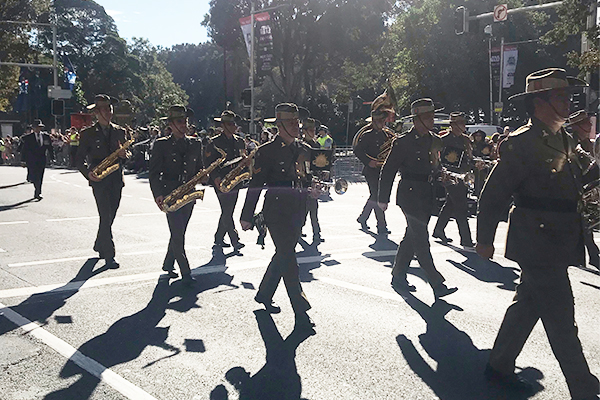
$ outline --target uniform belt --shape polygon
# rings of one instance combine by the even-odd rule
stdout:
[[[433,178],[431,174],[423,174],[407,172],[402,172],[401,175],[403,180],[407,180],[423,182],[427,182],[431,183],[433,180]]]
[[[163,181],[165,180],[172,181],[176,181],[181,182],[185,180],[185,177],[181,174],[167,174],[163,173],[161,177],[162,182]]]
[[[277,181],[267,185],[270,187],[281,187],[294,188],[298,186],[294,181]]]
[[[565,213],[572,213],[578,211],[578,204],[575,200],[534,197],[524,196],[515,196],[515,206],[534,210]]]

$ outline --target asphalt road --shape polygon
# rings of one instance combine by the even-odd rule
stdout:
[[[208,187],[204,201],[196,204],[187,235],[187,250],[198,284],[187,289],[177,280],[167,281],[160,271],[169,236],[165,215],[154,205],[147,179],[127,175],[123,199],[113,228],[120,268],[107,270],[92,250],[98,221],[92,192],[79,172],[46,169],[42,202],[32,201],[33,185],[24,183],[26,169],[0,166],[0,314],[0,400],[35,399],[262,399],[441,399],[450,400],[513,399],[569,399],[566,384],[540,323],[536,326],[517,362],[526,377],[537,382],[537,393],[529,397],[507,392],[486,383],[482,373],[506,307],[510,304],[519,272],[518,266],[502,257],[507,224],[500,223],[493,263],[461,249],[432,242],[432,250],[437,268],[458,291],[434,304],[434,296],[415,260],[408,279],[418,290],[405,298],[392,291],[390,269],[396,246],[404,233],[405,221],[399,207],[391,206],[387,213],[391,241],[377,244],[373,235],[360,231],[355,220],[368,196],[366,183],[351,184],[346,194],[318,204],[324,242],[317,249],[307,244],[297,246],[303,286],[313,308],[309,313],[317,324],[315,337],[293,334],[293,313],[282,284],[274,298],[283,307],[282,313],[271,316],[260,311],[253,298],[274,249],[269,237],[265,250],[256,245],[257,231],[242,232],[243,256],[225,253],[225,262],[213,254],[212,245],[220,210],[214,191]],[[592,372],[600,376],[599,296],[600,278],[596,270],[570,268],[580,338]],[[458,241],[457,225],[451,221],[446,234]],[[235,215],[237,221],[246,192],[242,190]],[[312,238],[309,224],[304,231]],[[374,228],[374,215],[368,223]]]

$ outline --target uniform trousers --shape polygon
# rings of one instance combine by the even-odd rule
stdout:
[[[99,223],[99,227],[96,240],[94,246],[94,251],[98,251],[100,258],[109,260],[115,257],[115,249],[112,232],[112,226],[121,200],[122,186],[121,182],[110,182],[111,176],[104,179],[104,181],[91,183],[100,219]]]
[[[221,192],[215,188],[215,191],[217,195],[221,209],[221,215],[219,221],[217,232],[215,234],[215,243],[222,243],[226,234],[228,234],[231,241],[234,244],[239,242],[239,235],[235,227],[233,216],[234,211],[238,197],[239,191],[237,190],[233,190],[227,193]]]
[[[462,245],[472,245],[472,239],[468,221],[467,187],[464,183],[460,182],[459,183],[446,186],[446,192],[447,194],[445,203],[442,208],[438,217],[438,219],[434,229],[434,234],[443,234],[446,227],[451,217],[454,217],[458,226]]]
[[[515,362],[537,321],[541,319],[553,352],[558,360],[573,399],[589,398],[599,393],[599,381],[590,371],[582,350],[574,317],[574,299],[566,266],[531,265],[519,264],[522,270],[521,277],[513,302],[508,308],[491,352],[489,362],[491,367],[504,374],[514,374]]]
[[[430,249],[428,226],[433,205],[432,187],[429,194],[413,198],[404,198],[401,205],[401,208],[406,218],[407,226],[404,237],[400,244],[393,264],[392,275],[395,277],[406,277],[407,272],[411,261],[415,255],[421,267],[424,271],[431,286],[435,287],[444,282],[444,278],[435,267]],[[412,187],[407,188],[401,187],[400,192],[412,191]],[[405,182],[401,182],[400,185],[410,185],[410,183]]]
[[[177,261],[182,277],[191,273],[189,263],[185,251],[185,235],[188,224],[191,217],[194,206],[194,202],[191,202],[176,211],[167,213],[167,219],[170,232],[170,239],[166,256],[163,265],[163,270],[174,270],[174,262]]]
[[[269,222],[267,219],[267,225],[276,249],[275,253],[260,284],[256,298],[262,302],[270,302],[272,299],[282,277],[293,309],[296,315],[305,313],[311,307],[302,289],[299,277],[299,268],[296,257],[295,248],[301,233],[301,227],[291,223]]]
[[[307,205],[306,216],[310,215],[311,223],[312,227],[313,237],[320,237],[320,227],[318,219],[318,200],[308,196],[307,201]]]
[[[35,196],[40,195],[42,191],[42,186],[43,178],[45,170],[45,165],[46,161],[44,156],[43,162],[42,160],[32,162],[27,164],[28,172],[28,179],[33,183],[35,190]]]
[[[374,210],[377,221],[377,227],[378,233],[387,233],[387,225],[384,211],[380,209],[377,203],[379,186],[379,170],[375,173],[366,173],[365,177],[369,188],[370,196],[365,205],[362,212],[358,218],[359,221],[366,222],[373,210]]]

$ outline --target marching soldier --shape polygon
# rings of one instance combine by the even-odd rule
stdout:
[[[468,251],[475,251],[468,222],[468,204],[467,199],[468,189],[464,181],[458,180],[454,182],[445,182],[446,200],[441,210],[432,235],[435,238],[441,239],[443,243],[451,242],[451,239],[447,238],[444,231],[451,217],[454,217],[457,223],[461,240],[461,246]],[[473,158],[472,147],[469,137],[464,134],[466,127],[466,119],[463,112],[452,112],[450,116],[450,130],[439,132],[443,145],[441,161],[443,167],[452,172],[463,174],[471,171],[471,163]]]
[[[50,136],[46,132],[42,132],[42,129],[45,128],[41,120],[34,120],[33,132],[24,136],[21,143],[21,152],[22,160],[26,162],[28,173],[28,180],[34,184],[34,197],[38,200],[42,200],[42,188],[43,178],[47,160],[46,155],[47,151],[52,159],[54,154]]]
[[[81,132],[79,146],[76,156],[76,167],[88,180],[92,188],[100,219],[98,232],[93,251],[99,252],[99,257],[106,260],[106,265],[110,268],[118,268],[119,264],[115,258],[115,248],[112,233],[112,226],[120,203],[122,190],[124,185],[123,176],[123,168],[124,160],[131,154],[122,148],[118,154],[118,170],[101,179],[94,173],[94,168],[107,157],[119,149],[126,140],[126,130],[122,127],[111,122],[114,112],[113,105],[119,101],[104,94],[95,95],[95,102],[87,107],[95,115],[97,122]]]
[[[244,244],[239,241],[239,235],[235,227],[233,217],[233,213],[237,202],[239,191],[239,184],[228,192],[222,192],[220,186],[223,178],[233,169],[239,165],[235,163],[218,167],[211,173],[210,177],[216,192],[221,209],[221,215],[219,221],[218,228],[215,234],[215,246],[220,247],[229,247],[230,245],[224,242],[225,233],[227,233],[236,252],[243,248]],[[243,138],[235,134],[237,127],[236,120],[237,116],[233,111],[226,110],[222,112],[221,117],[214,118],[215,121],[220,122],[222,128],[222,132],[211,139],[205,149],[204,158],[205,165],[209,165],[220,157],[220,154],[216,151],[215,147],[221,149],[227,153],[226,163],[240,157],[245,158],[246,154],[246,146]],[[244,158],[238,162],[247,162]]]
[[[181,105],[170,106],[166,119],[172,132],[170,136],[157,139],[154,145],[150,161],[149,174],[150,186],[156,203],[162,211],[164,198],[174,190],[188,181],[201,169],[202,144],[200,139],[185,135],[188,131],[188,117],[193,115],[193,111]],[[181,274],[183,284],[190,285],[196,280],[192,277],[188,259],[185,252],[185,233],[194,208],[195,200],[175,211],[166,213],[170,234],[170,239],[167,252],[162,269],[167,272],[170,278],[177,278],[178,274],[174,270],[174,262],[177,261]]]
[[[436,269],[432,258],[427,227],[433,207],[434,197],[434,189],[433,182],[440,167],[439,153],[443,146],[442,140],[431,132],[434,125],[435,106],[431,99],[425,98],[414,101],[411,106],[414,127],[393,141],[393,145],[381,172],[378,200],[380,209],[387,210],[394,179],[399,170],[402,178],[398,186],[396,202],[406,217],[407,225],[406,232],[400,244],[394,261],[392,273],[392,286],[398,290],[413,291],[417,289],[408,283],[406,275],[411,261],[415,255],[429,282],[437,298],[453,293],[458,288],[449,288],[443,283],[445,279]]]
[[[325,241],[321,238],[320,231],[320,225],[318,219],[318,199],[313,196],[307,196],[307,204],[306,217],[310,214],[313,236],[313,244],[318,244]],[[308,146],[314,149],[320,148],[320,144],[316,141],[315,130],[317,124],[315,119],[311,118],[307,118],[302,124],[303,140]],[[308,187],[312,182],[306,182]]]
[[[384,148],[389,146],[394,137],[394,133],[386,127],[386,124],[394,121],[395,117],[393,92],[386,91],[374,100],[371,106],[371,118],[372,122],[363,127],[356,135],[353,141],[354,153],[364,165],[362,172],[368,184],[370,195],[360,215],[357,220],[361,225],[361,229],[368,230],[366,223],[373,209],[377,220],[377,232],[380,238],[386,238],[388,233],[387,225],[384,211],[377,206],[377,196],[379,188],[379,177],[382,165],[385,161],[384,152],[386,156],[388,151]]]
[[[587,162],[580,156],[576,141],[561,127],[569,116],[571,90],[588,85],[579,79],[567,76],[564,69],[550,68],[530,74],[526,80],[526,91],[509,99],[522,99],[530,119],[528,123],[510,134],[502,146],[502,156],[488,178],[479,201],[479,210],[477,222],[477,253],[488,260],[494,253],[494,237],[502,210],[513,196],[515,204],[511,211],[506,244],[505,257],[518,263],[522,272],[513,302],[508,308],[491,352],[485,375],[488,380],[516,390],[531,391],[531,384],[515,373],[515,361],[537,321],[541,319],[552,349],[565,376],[571,397],[576,400],[596,399],[600,392],[599,381],[590,371],[582,350],[574,317],[574,300],[567,269],[569,265],[580,265],[584,258],[582,217],[578,205],[581,200],[582,174]]]
[[[263,212],[267,226],[275,245],[276,251],[261,282],[255,301],[264,305],[267,311],[278,314],[281,310],[273,301],[273,296],[281,279],[283,280],[295,314],[295,328],[313,332],[314,324],[307,313],[311,306],[304,294],[299,280],[299,268],[296,257],[295,248],[300,236],[305,217],[306,193],[301,187],[296,165],[299,157],[309,150],[297,139],[299,135],[299,111],[295,104],[283,103],[276,106],[276,122],[279,133],[274,139],[262,145],[256,154],[253,177],[250,183],[241,218],[241,225],[244,230],[251,230],[254,211],[262,189],[265,184],[268,188],[264,201]]]

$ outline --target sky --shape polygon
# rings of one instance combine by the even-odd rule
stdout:
[[[155,46],[169,47],[177,44],[188,43],[197,44],[208,40],[206,29],[200,25],[209,10],[209,0],[94,0],[99,4],[103,6],[108,14],[115,20],[120,36],[128,40],[134,37],[141,37],[146,38]]]

